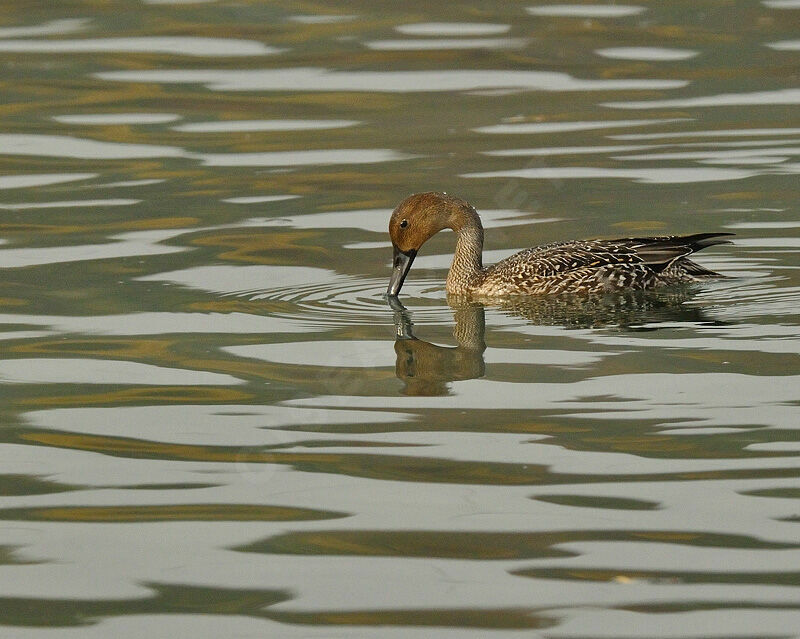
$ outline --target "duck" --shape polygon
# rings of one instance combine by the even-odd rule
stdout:
[[[703,233],[679,236],[638,237],[615,239],[570,240],[525,249],[487,268],[482,263],[484,232],[477,210],[464,199],[441,192],[424,192],[411,195],[399,203],[392,213],[389,222],[389,233],[393,247],[392,271],[386,295],[391,298],[398,295],[414,260],[423,244],[440,230],[451,229],[456,233],[456,245],[453,260],[446,281],[447,295],[493,298],[523,295],[546,295],[566,293],[602,293],[650,289],[724,277],[690,260],[690,255],[709,246],[730,243],[725,237],[733,233]]]

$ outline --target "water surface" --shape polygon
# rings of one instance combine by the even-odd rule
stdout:
[[[716,2],[380,4],[351,0],[324,8],[306,3],[148,1],[3,4],[0,55],[5,99],[0,107],[0,428],[0,635],[15,638],[199,636],[356,637],[793,637],[800,626],[800,259],[799,3],[794,0]],[[446,298],[443,287],[454,239],[445,233],[426,244],[403,290],[403,307],[390,308],[382,297],[389,275],[388,215],[400,198],[420,190],[447,190],[473,202],[487,226],[487,263],[534,244],[570,238],[716,231],[737,233],[736,244],[709,249],[697,260],[729,277],[696,289],[606,297],[515,300],[487,307]]]

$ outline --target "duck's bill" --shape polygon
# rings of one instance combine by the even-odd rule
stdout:
[[[412,249],[406,252],[401,251],[397,246],[393,246],[394,253],[393,256],[393,267],[389,285],[387,289],[387,295],[392,296],[398,295],[408,272],[418,251]]]

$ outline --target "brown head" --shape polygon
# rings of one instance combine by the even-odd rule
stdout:
[[[406,276],[421,246],[431,237],[443,229],[449,228],[457,231],[468,222],[475,223],[477,216],[473,207],[463,200],[443,193],[435,192],[426,192],[412,195],[403,200],[392,213],[389,223],[389,232],[393,247],[393,269],[386,295],[395,296],[399,293]]]

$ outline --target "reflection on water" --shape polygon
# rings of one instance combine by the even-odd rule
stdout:
[[[5,91],[0,118],[0,635],[16,639],[193,636],[421,638],[440,637],[790,637],[798,633],[800,343],[798,47],[799,2],[482,3],[480,7],[352,0],[327,8],[300,3],[80,0],[70,3],[5,3],[0,20],[0,62]],[[736,230],[736,243],[698,259],[729,277],[693,289],[592,297],[517,299],[484,306],[445,297],[444,279],[452,257],[452,233],[427,242],[399,307],[389,308],[383,296],[390,268],[388,213],[409,191],[451,191],[477,204],[487,229],[487,262],[529,246],[571,238]]]
[[[604,91],[646,89],[670,89],[684,87],[687,83],[681,80],[586,80],[575,78],[565,73],[553,72],[504,70],[392,71],[388,72],[354,71],[334,71],[323,68],[295,68],[291,74],[282,69],[269,69],[227,72],[215,70],[172,70],[104,72],[97,75],[102,80],[122,82],[147,82],[172,84],[201,83],[216,91],[363,91],[383,93],[466,91],[484,89],[507,89],[553,91]]]
[[[485,371],[484,357],[485,345],[485,318],[483,306],[477,305],[466,305],[454,311],[455,325],[453,333],[458,343],[456,347],[443,347],[418,339],[413,335],[411,319],[407,311],[396,298],[389,298],[395,314],[396,331],[395,352],[397,357],[396,374],[405,384],[403,392],[409,395],[439,395],[448,394],[448,382],[482,377]]]
[[[596,53],[604,57],[615,59],[641,60],[648,61],[668,61],[689,59],[699,55],[698,51],[679,49],[671,49],[655,47],[611,47],[613,48],[598,49]]]
[[[528,12],[533,15],[587,18],[613,18],[638,15],[644,12],[646,8],[642,6],[622,5],[582,4],[560,4],[546,5],[526,8]]]
[[[57,40],[52,39],[32,41],[10,40],[0,40],[0,52],[39,53],[76,53],[121,52],[165,53],[171,55],[210,56],[250,56],[279,53],[280,50],[256,42],[211,38],[173,36],[165,37],[113,38]]]
[[[707,316],[700,307],[685,304],[691,299],[692,289],[687,286],[664,291],[632,291],[618,294],[518,297],[497,301],[494,305],[507,315],[523,318],[537,326],[562,326],[570,328],[599,328],[611,326],[647,330],[647,325],[669,321],[720,324]],[[389,298],[389,304],[393,311],[396,331],[395,350],[397,358],[395,370],[398,378],[404,382],[403,394],[429,396],[450,394],[449,382],[481,378],[485,372],[484,353],[487,347],[485,340],[485,309],[483,304],[449,295],[448,300],[453,309],[455,347],[441,346],[418,339],[414,334],[411,315],[397,298]],[[552,355],[543,353],[543,361],[553,362]]]

